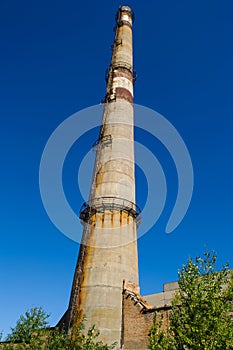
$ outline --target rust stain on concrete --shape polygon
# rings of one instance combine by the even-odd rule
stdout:
[[[111,219],[110,220],[111,224],[111,228],[115,227],[114,226],[114,219],[113,221],[114,217],[114,213],[111,213]]]
[[[105,213],[102,214],[102,218],[101,227],[104,228],[104,224],[105,214]]]

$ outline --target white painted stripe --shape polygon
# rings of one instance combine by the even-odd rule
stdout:
[[[124,77],[114,77],[113,80],[112,86],[114,93],[117,87],[118,88],[124,88],[128,90],[132,95],[133,97],[133,84],[128,78]]]
[[[130,23],[131,25],[132,23],[131,17],[127,14],[122,14],[121,20],[122,19],[124,21],[126,21]]]

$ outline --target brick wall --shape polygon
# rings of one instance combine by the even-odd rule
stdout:
[[[123,349],[126,350],[146,349],[149,347],[147,346],[149,339],[148,334],[153,324],[154,312],[150,312],[144,313],[141,305],[135,301],[131,294],[124,293],[123,296],[123,345],[124,345]]]
[[[122,310],[123,314],[122,327],[122,349],[127,350],[141,350],[148,349],[149,337],[149,332],[153,324],[154,315],[156,310],[163,318],[163,324],[162,328],[166,328],[168,324],[169,320],[169,313],[170,307],[165,306],[158,309],[156,309],[150,305],[137,293],[135,291],[124,289],[123,292],[123,301]]]

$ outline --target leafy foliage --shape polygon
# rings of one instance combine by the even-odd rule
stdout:
[[[12,344],[19,343],[16,348],[18,350],[24,349],[26,345],[28,349],[40,350],[43,344],[45,335],[45,331],[48,326],[47,320],[49,316],[42,308],[32,308],[23,315],[21,315],[15,327],[11,329],[11,334],[7,336],[7,339],[10,343],[9,348]]]
[[[47,345],[46,350],[109,350],[114,349],[116,344],[113,344],[109,346],[105,344],[101,341],[96,341],[100,333],[96,330],[94,325],[88,329],[86,336],[83,332],[84,328],[82,321],[77,327],[72,337],[63,331],[56,329],[52,333],[49,338],[49,341]]]
[[[216,259],[216,253],[212,253],[206,252],[203,257],[198,257],[194,260],[190,259],[179,271],[179,289],[172,303],[172,310],[170,316],[170,326],[164,331],[156,315],[154,324],[150,332],[150,349],[154,350],[158,349],[169,350],[215,350],[220,349],[228,350],[233,349],[233,321],[231,316],[233,316],[233,276],[227,264],[223,266],[221,271],[215,271]]]
[[[32,308],[31,310],[26,312],[25,316],[20,316],[15,328],[13,328],[11,333],[7,338],[8,343],[3,343],[0,345],[0,349],[5,350],[23,350],[27,349],[32,350],[110,350],[115,348],[116,344],[108,345],[104,344],[102,341],[98,341],[99,332],[96,330],[94,325],[85,332],[84,323],[81,321],[74,331],[72,336],[57,328],[49,328],[48,325],[47,319],[49,315],[45,313],[42,308]]]
[[[150,349],[155,350],[176,350],[175,341],[173,335],[170,334],[170,330],[168,329],[162,329],[162,325],[163,319],[161,315],[159,315],[155,314],[153,325],[149,335],[150,335]]]

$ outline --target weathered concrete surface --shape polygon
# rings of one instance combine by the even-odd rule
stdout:
[[[109,70],[104,109],[103,115],[102,126],[96,148],[96,159],[92,184],[89,199],[90,204],[87,208],[83,217],[86,221],[84,225],[83,243],[87,243],[87,247],[83,244],[80,249],[79,258],[75,274],[67,317],[67,328],[71,329],[77,321],[77,316],[85,316],[87,323],[87,327],[95,324],[100,333],[101,341],[110,344],[116,341],[120,349],[122,341],[122,294],[123,280],[128,279],[138,285],[138,261],[136,233],[136,223],[134,215],[135,191],[134,164],[134,114],[132,102],[133,98],[132,38],[132,12],[128,7],[124,6],[119,9],[117,17],[117,26],[111,64]]]
[[[178,289],[178,282],[172,282],[170,283],[164,284],[163,288],[163,292],[158,293],[144,296],[143,298],[151,305],[155,308],[160,308],[167,307],[171,306],[172,299],[174,298],[175,294]]]

